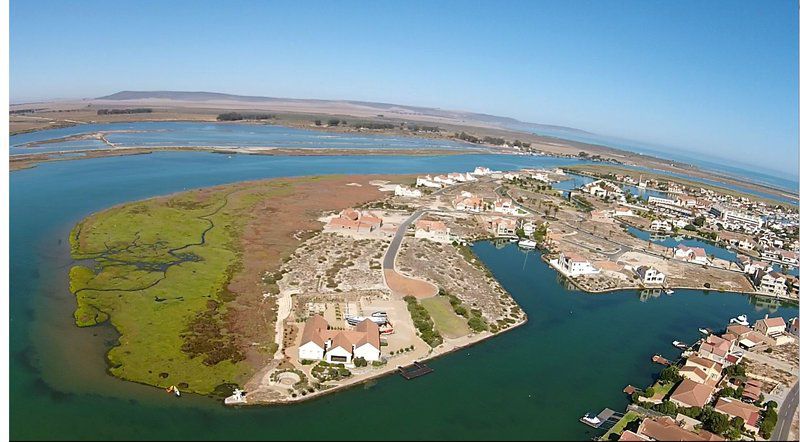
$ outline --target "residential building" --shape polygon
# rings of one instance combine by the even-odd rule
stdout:
[[[759,271],[755,272],[753,277],[754,281],[754,284],[759,292],[777,296],[785,296],[787,291],[786,279],[785,275],[774,271],[770,272]]]
[[[714,204],[708,211],[722,221],[724,228],[737,229],[740,227],[747,231],[753,231],[762,227],[764,223],[763,219],[760,216],[752,215],[730,209],[719,204]]]
[[[424,176],[417,177],[416,182],[416,186],[420,187],[441,188],[444,186],[440,183],[435,181],[428,175]]]
[[[733,398],[727,397],[720,397],[717,401],[714,407],[715,410],[731,418],[739,417],[744,420],[744,428],[749,431],[756,432],[758,431],[758,423],[760,415],[760,408]]]
[[[723,441],[723,438],[715,434],[705,430],[700,430],[694,431],[683,427],[670,417],[666,416],[662,416],[657,418],[645,418],[640,425],[636,434],[643,436],[649,441]]]
[[[477,176],[488,175],[496,172],[488,168],[480,166],[479,166],[474,169],[474,170],[472,174]]]
[[[698,352],[698,356],[717,362],[725,366],[731,364],[726,358],[730,352],[732,346],[732,342],[726,339],[713,335],[708,335],[701,344]]]
[[[790,319],[789,326],[789,332],[794,335],[796,336],[800,336],[800,321],[797,317]]]
[[[362,212],[351,208],[343,210],[339,216],[331,219],[326,226],[327,230],[340,231],[351,231],[357,233],[372,233],[381,228],[383,224],[383,220],[372,212]]]
[[[635,214],[631,208],[622,206],[616,206],[614,209],[613,216],[635,216]]]
[[[689,379],[683,379],[670,396],[669,400],[679,406],[688,408],[693,407],[703,407],[711,401],[715,388],[711,386],[693,381]]]
[[[755,330],[763,334],[774,338],[778,335],[783,334],[786,330],[786,321],[781,317],[776,317],[770,318],[768,314],[764,318],[756,321],[754,325]]]
[[[494,205],[494,211],[499,213],[508,214],[517,214],[517,209],[513,202],[510,198],[499,198]]]
[[[646,266],[641,266],[636,269],[636,271],[639,277],[642,282],[647,285],[662,285],[665,281],[666,275],[658,270],[652,267]]]
[[[594,268],[588,260],[582,256],[576,253],[566,252],[562,252],[557,260],[553,260],[556,266],[568,276],[572,277],[589,274],[595,274],[599,272],[598,270]]]
[[[299,360],[324,360],[330,363],[340,363],[351,364],[353,359],[361,357],[368,361],[380,361],[380,334],[378,325],[370,320],[361,321],[353,330],[330,330],[327,322],[321,315],[314,315],[307,320],[299,343],[298,356]]]
[[[515,236],[518,226],[518,222],[516,219],[512,219],[501,217],[494,217],[496,218],[491,218],[487,221],[488,227],[492,232],[498,236]]]
[[[452,185],[457,184],[455,180],[451,179],[444,175],[438,175],[433,178],[433,182],[439,183],[445,185]]]
[[[472,212],[477,213],[483,211],[484,203],[482,199],[478,197],[474,196],[459,196],[454,201],[454,205],[456,210]]]
[[[415,225],[415,238],[427,239],[435,242],[444,243],[449,243],[453,241],[453,238],[448,227],[442,221],[424,220],[418,220]]]
[[[671,225],[668,221],[660,220],[653,220],[650,225],[650,230],[656,232],[667,232],[671,230]]]
[[[685,261],[703,265],[706,265],[710,263],[703,248],[697,247],[688,247],[679,243],[678,247],[673,249],[674,257]]]
[[[422,192],[418,189],[413,189],[406,187],[402,185],[397,185],[395,188],[395,194],[396,196],[417,198],[422,196]]]
[[[683,368],[680,369],[696,369],[703,373],[700,377],[703,381],[694,380],[697,382],[707,383],[709,380],[715,383],[722,378],[723,368],[722,364],[718,362],[695,355],[693,355],[688,357]],[[690,370],[692,371],[696,373],[696,370]]]

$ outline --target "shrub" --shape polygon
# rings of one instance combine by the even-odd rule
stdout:
[[[367,361],[362,357],[356,357],[358,358],[354,358],[353,362],[356,367],[364,367],[367,365]]]
[[[655,392],[652,386],[651,387],[647,387],[644,392],[644,396],[647,398],[650,398],[654,396]]]

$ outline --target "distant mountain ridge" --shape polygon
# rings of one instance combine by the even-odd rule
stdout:
[[[275,104],[340,105],[371,109],[408,115],[419,115],[460,121],[467,120],[519,131],[542,131],[549,132],[554,131],[585,135],[594,135],[593,133],[574,128],[563,126],[524,122],[513,118],[470,112],[445,110],[437,108],[403,105],[388,103],[346,100],[299,99],[241,95],[214,92],[196,91],[121,91],[110,95],[96,98],[96,100],[124,101],[131,100],[169,100],[189,102],[223,101],[232,102]]]

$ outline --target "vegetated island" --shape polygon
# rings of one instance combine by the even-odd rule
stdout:
[[[109,350],[107,358],[111,375],[139,383],[230,399],[235,387],[247,390],[246,404],[293,402],[306,399],[394,372],[396,367],[453,351],[524,323],[527,316],[464,245],[420,243],[421,239],[406,238],[401,227],[419,207],[409,199],[394,197],[394,184],[411,184],[413,176],[326,176],[256,181],[206,188],[124,204],[93,214],[77,224],[69,236],[75,265],[70,271],[70,290],[77,296],[76,325],[87,327],[109,321],[120,334],[119,342]],[[300,346],[316,340],[314,332],[331,339],[323,360],[310,360]],[[339,347],[360,346],[369,341],[377,355],[338,356]],[[453,268],[460,276],[417,267],[419,253],[425,253],[436,267]],[[372,327],[371,314],[383,314],[389,323]],[[396,256],[397,269],[385,268],[384,256]],[[389,247],[396,236],[400,248]]]

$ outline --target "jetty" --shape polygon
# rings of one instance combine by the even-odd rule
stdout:
[[[655,354],[652,358],[652,362],[666,366],[670,366],[671,362],[667,359],[658,354]]]
[[[405,366],[400,366],[398,369],[402,377],[408,380],[414,379],[416,378],[433,372],[434,370],[425,364],[418,362],[413,362],[415,363]]]

